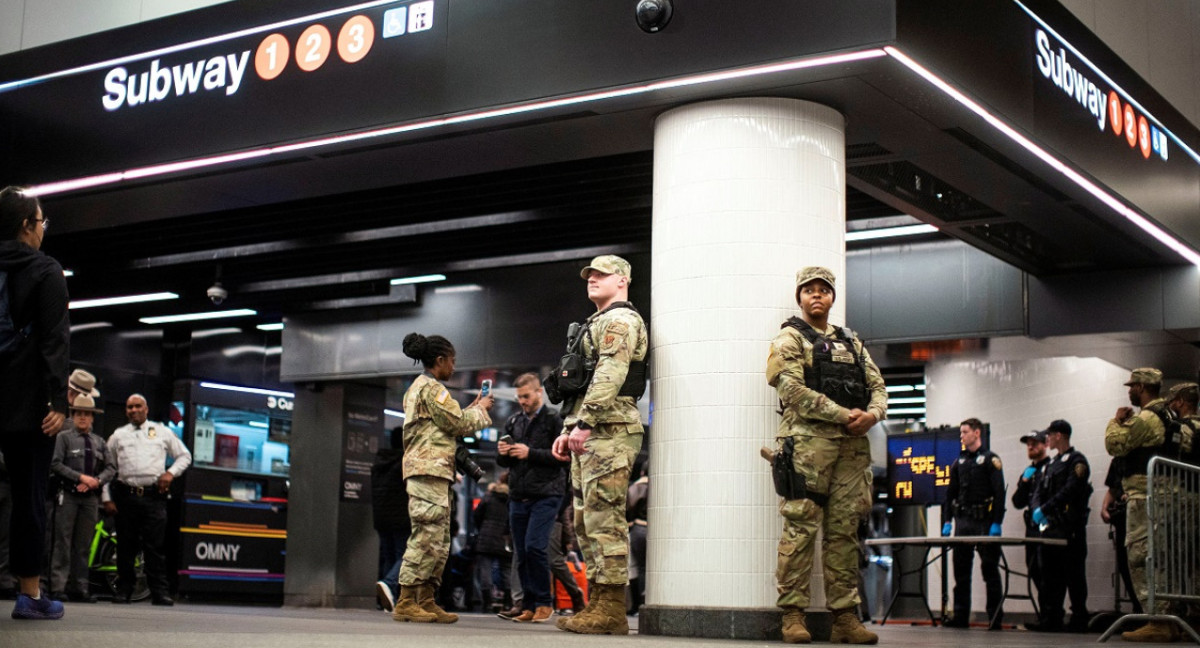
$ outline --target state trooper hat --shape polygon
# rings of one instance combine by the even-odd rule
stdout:
[[[587,279],[590,271],[595,270],[604,274],[616,274],[625,277],[631,281],[631,267],[628,261],[616,255],[602,255],[593,258],[589,265],[583,268],[580,273],[581,278]]]
[[[76,369],[70,375],[68,379],[69,388],[83,394],[87,394],[94,398],[98,398],[101,394],[95,387],[96,380],[95,376],[86,370]]]
[[[1137,368],[1132,371],[1130,379],[1123,385],[1128,386],[1135,384],[1152,385],[1161,385],[1164,376],[1160,370],[1153,368]]]
[[[86,394],[81,394],[76,396],[70,407],[71,412],[78,411],[96,413],[103,413],[103,410],[95,407],[95,402],[93,398]]]

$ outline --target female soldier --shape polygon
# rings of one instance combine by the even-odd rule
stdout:
[[[450,489],[455,477],[456,438],[482,429],[492,423],[488,413],[494,401],[491,396],[478,397],[467,409],[462,409],[441,383],[452,376],[455,365],[455,349],[445,337],[435,335],[427,337],[411,332],[404,338],[402,348],[405,355],[421,362],[425,370],[408,389],[404,398],[405,422],[403,428],[404,457],[403,470],[408,494],[412,533],[408,542],[399,577],[401,593],[393,611],[395,621],[455,623],[459,616],[447,613],[435,603],[434,594],[449,555],[450,543]]]

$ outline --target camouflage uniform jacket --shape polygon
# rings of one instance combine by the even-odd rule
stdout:
[[[453,481],[455,476],[454,459],[457,438],[482,429],[490,424],[491,420],[486,410],[479,407],[461,408],[443,385],[427,374],[421,374],[406,392],[404,399],[405,422],[403,428],[403,439],[405,451],[403,462],[403,474],[405,479],[419,475],[433,476]]]
[[[825,395],[806,386],[804,373],[813,366],[813,347],[801,333],[791,326],[782,328],[771,344],[766,373],[767,383],[776,389],[783,408],[782,418],[777,437],[800,436],[814,436],[828,438],[848,436],[845,426],[850,410],[838,404]],[[886,416],[887,396],[883,379],[877,367],[858,338],[853,336],[854,352],[861,357],[865,368],[866,385],[871,394],[867,411],[873,414],[882,422]],[[836,334],[837,327],[830,325],[821,334],[829,338]]]
[[[634,397],[617,395],[625,380],[630,362],[644,360],[648,351],[648,335],[644,321],[637,312],[629,308],[614,308],[593,319],[588,327],[592,335],[583,337],[582,352],[587,357],[598,356],[592,380],[582,398],[577,401],[564,420],[564,429],[569,429],[581,422],[592,427],[608,423],[641,423]]]
[[[1164,442],[1166,430],[1161,418],[1151,410],[1152,406],[1166,406],[1164,399],[1158,398],[1148,403],[1134,416],[1129,417],[1123,422],[1118,422],[1115,418],[1110,420],[1105,431],[1105,448],[1112,457],[1122,457],[1139,448],[1159,446]],[[1123,477],[1122,485],[1129,499],[1144,499],[1147,495],[1147,479],[1145,474],[1128,474]]]

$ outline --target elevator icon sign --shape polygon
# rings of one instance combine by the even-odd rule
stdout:
[[[389,38],[411,33],[429,30],[433,25],[433,16],[434,4],[433,0],[426,0],[406,6],[390,9],[384,13],[382,34],[382,38]]]

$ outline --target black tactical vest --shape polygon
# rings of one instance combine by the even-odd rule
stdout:
[[[791,317],[780,328],[790,326],[800,332],[813,348],[812,367],[805,370],[805,386],[830,398],[840,406],[850,409],[866,409],[870,402],[871,395],[866,383],[866,373],[862,355],[855,350],[853,334],[843,328],[834,326],[834,334],[830,339],[824,336],[799,317]]]
[[[1180,445],[1182,434],[1180,423],[1165,405],[1158,405],[1147,409],[1157,415],[1162,422],[1165,430],[1164,441],[1161,445],[1136,448],[1125,456],[1125,475],[1146,475],[1148,471],[1148,464],[1153,457],[1158,456],[1174,460],[1180,460]]]

